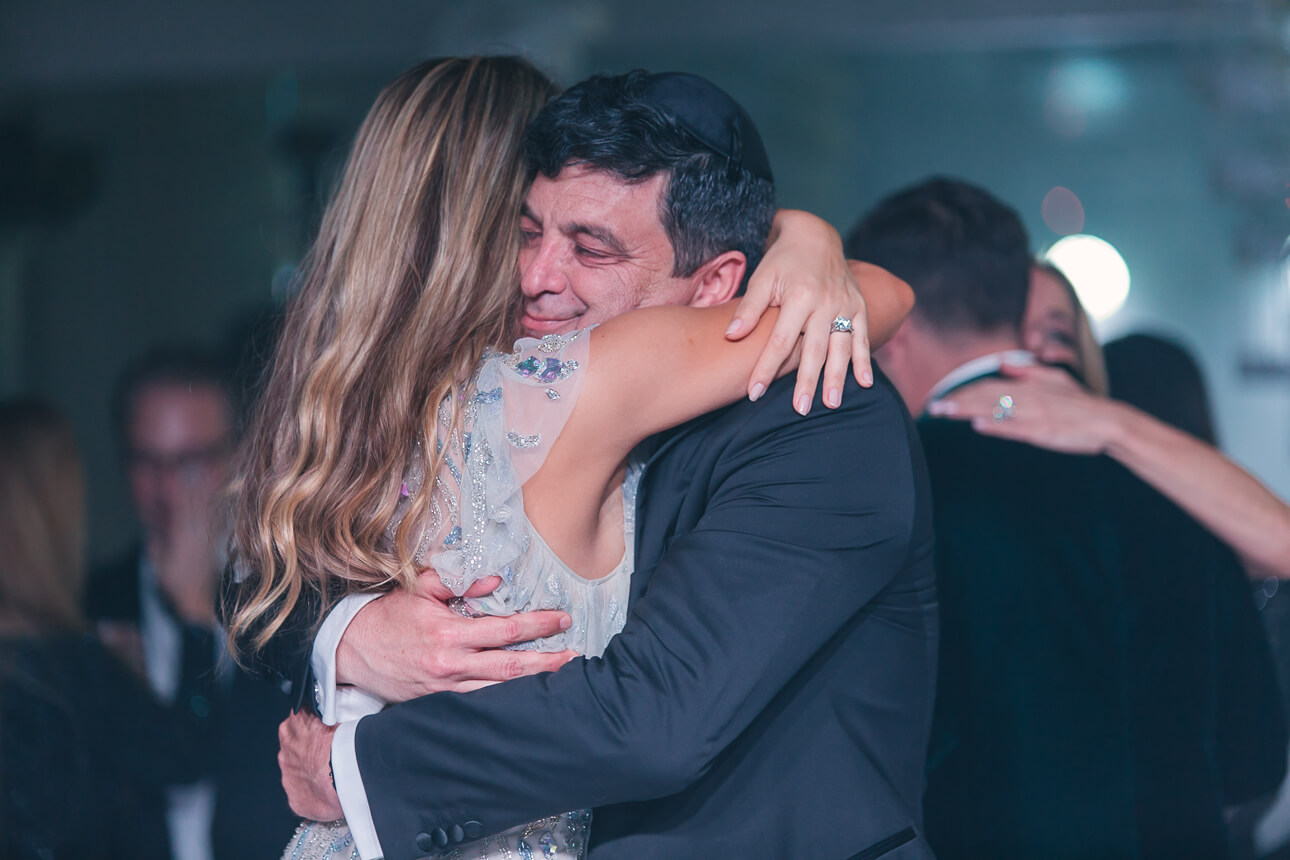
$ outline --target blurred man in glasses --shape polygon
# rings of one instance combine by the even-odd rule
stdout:
[[[276,784],[276,726],[290,708],[284,691],[238,672],[223,655],[224,641],[215,618],[217,584],[226,560],[226,526],[218,514],[219,497],[229,477],[236,438],[238,397],[225,364],[215,355],[187,348],[152,351],[127,368],[113,395],[113,419],[140,531],[128,552],[91,573],[86,609],[103,639],[142,674],[160,699],[176,708],[189,708],[209,727],[202,751],[210,760],[204,778],[194,784],[171,786],[157,805],[164,808],[174,860],[207,860],[238,856],[268,856],[289,836],[294,823]],[[206,673],[217,675],[215,702],[197,694],[184,703],[181,691],[200,688],[189,681]],[[237,778],[237,792],[219,792],[225,774]]]

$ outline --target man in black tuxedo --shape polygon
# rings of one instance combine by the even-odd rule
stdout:
[[[363,856],[403,860],[568,810],[595,806],[590,857],[927,858],[919,807],[934,674],[935,628],[929,502],[916,435],[894,389],[881,376],[869,390],[848,379],[841,408],[794,412],[792,379],[779,380],[756,402],[744,401],[665,434],[651,445],[637,511],[636,567],[627,626],[599,660],[575,660],[559,670],[466,693],[443,692],[399,704],[330,735],[320,727],[284,732],[284,781],[299,810],[322,818],[342,811],[326,772],[330,751],[345,812]],[[769,162],[749,118],[726,94],[694,76],[635,74],[585,81],[552,102],[530,128],[528,152],[536,177],[522,217],[525,326],[537,335],[581,328],[643,304],[723,302],[740,284],[737,276],[726,295],[698,295],[687,273],[718,254],[737,252],[740,267],[760,257],[774,209]],[[380,673],[345,668],[374,665],[407,645],[373,646],[383,617],[392,630],[409,598],[391,594],[348,616],[363,634],[342,636],[334,667],[320,666],[320,681],[381,685]],[[604,202],[643,181],[653,204],[617,212]],[[352,799],[355,769],[362,796]]]
[[[878,357],[919,422],[933,489],[942,631],[937,699],[925,805],[927,837],[940,860],[963,858],[1219,858],[1227,855],[1223,807],[1274,790],[1285,767],[1285,726],[1270,657],[1242,570],[1231,553],[1176,507],[1108,458],[1064,455],[976,434],[968,424],[930,418],[923,407],[954,388],[1034,357],[1019,351],[1030,261],[1028,237],[1016,213],[981,189],[959,181],[935,179],[888,197],[864,218],[848,239],[847,252],[883,266],[912,284],[917,308]],[[1003,396],[994,418],[1003,421],[1027,406]]]

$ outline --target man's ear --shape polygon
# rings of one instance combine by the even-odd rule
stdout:
[[[694,288],[693,296],[689,303],[690,307],[710,307],[726,302],[735,296],[742,282],[747,266],[747,260],[742,252],[732,250],[720,254],[703,264],[691,277]]]

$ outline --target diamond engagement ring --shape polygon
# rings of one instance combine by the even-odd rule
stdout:
[[[852,319],[840,314],[832,321],[831,328],[831,333],[853,333],[853,328]]]
[[[995,422],[1002,422],[1011,419],[1015,414],[1016,409],[1013,397],[1005,394],[1001,396],[993,410],[992,415]]]

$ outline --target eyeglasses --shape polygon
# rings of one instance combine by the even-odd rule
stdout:
[[[164,474],[175,473],[183,474],[200,471],[212,467],[228,457],[232,450],[232,443],[226,439],[204,447],[165,453],[134,449],[128,452],[127,461],[129,468]]]

